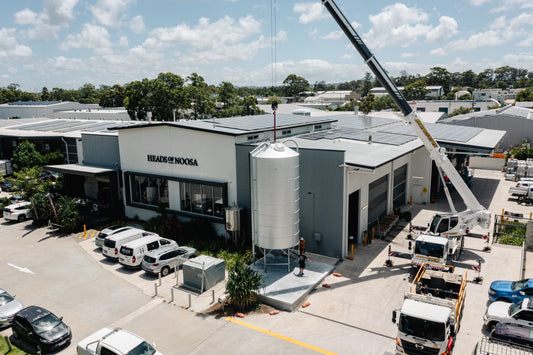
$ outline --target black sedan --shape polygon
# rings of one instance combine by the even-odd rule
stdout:
[[[12,328],[13,337],[27,342],[44,350],[52,350],[63,346],[70,343],[72,336],[70,328],[59,318],[48,310],[37,306],[29,306],[18,312],[13,319]]]

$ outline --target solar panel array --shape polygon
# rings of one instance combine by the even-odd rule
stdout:
[[[398,120],[389,118],[381,117],[360,116],[348,115],[346,116],[342,115],[338,117],[336,116],[334,117],[338,119],[337,126],[354,128],[357,129],[365,129],[374,128],[385,125],[398,122]]]
[[[53,119],[51,120],[47,120],[31,124],[6,127],[9,129],[13,129],[25,131],[53,132],[62,133],[66,133],[74,131],[97,132],[97,131],[110,132],[114,132],[117,130],[109,128],[122,127],[144,123],[146,122],[128,121],[122,121],[118,122],[114,121],[95,121],[83,120],[61,119]]]
[[[453,141],[465,143],[483,131],[483,128],[450,125],[446,124],[438,124],[426,123],[425,126],[434,139],[439,140]],[[397,125],[381,129],[382,132],[405,135],[416,136],[416,134],[409,125]]]
[[[274,125],[274,117],[267,115],[260,115],[256,116],[244,116],[227,118],[221,119],[209,120],[209,122],[214,122],[217,127],[235,129],[246,131],[254,131],[259,130],[272,129]],[[280,128],[297,125],[310,124],[327,121],[336,121],[333,119],[327,119],[307,116],[283,114],[276,114],[276,126]]]
[[[382,132],[377,132],[351,128],[344,127],[325,131],[316,132],[301,136],[301,138],[312,140],[327,139],[333,140],[336,139],[349,139],[359,141],[370,141],[377,143],[399,146],[407,143],[416,139],[416,137]]]

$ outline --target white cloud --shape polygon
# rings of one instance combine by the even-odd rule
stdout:
[[[305,24],[319,20],[327,17],[327,14],[323,11],[323,7],[321,3],[317,2],[310,3],[296,3],[293,8],[293,11],[299,15],[299,22]]]
[[[16,33],[15,29],[1,28],[0,31],[0,58],[4,60],[15,59],[21,59],[30,57],[33,53],[30,47],[18,43],[15,36]]]
[[[519,68],[529,68],[533,67],[533,52],[525,52],[527,53],[510,54],[504,55],[502,64],[511,66]]]
[[[91,12],[98,22],[105,26],[110,27],[118,27],[120,24],[120,20],[119,16],[122,15],[127,8],[134,0],[99,0],[95,5],[90,7]]]
[[[490,28],[495,29],[501,29],[507,26],[506,16],[504,15],[505,16],[501,16],[495,19],[490,26]]]
[[[447,55],[447,51],[443,48],[438,48],[430,51],[430,55],[435,56],[443,56]]]
[[[344,34],[342,31],[333,31],[322,37],[322,39],[337,39],[341,38]]]
[[[398,45],[407,46],[418,40],[418,38],[424,36],[434,28],[423,23],[427,22],[429,17],[426,13],[421,10],[414,8],[408,8],[405,4],[397,3],[386,7],[377,15],[371,15],[370,20],[372,27],[363,37],[376,48],[384,47],[390,45]]]
[[[399,56],[402,58],[411,58],[420,56],[420,53],[419,53],[405,52],[407,53],[403,53]]]
[[[451,37],[458,33],[457,29],[458,25],[455,19],[447,16],[442,16],[439,20],[439,25],[431,30],[426,34],[426,42],[433,43],[444,40]]]
[[[16,24],[23,25],[30,25],[33,27],[25,31],[25,35],[31,39],[45,40],[49,40],[53,38],[57,38],[57,33],[62,27],[67,27],[69,23],[74,17],[73,10],[78,1],[79,0],[45,0],[42,12],[36,13],[29,9],[25,9],[15,13],[14,18]]]
[[[208,18],[200,18],[196,25],[181,24],[175,27],[159,28],[152,30],[150,35],[140,47],[135,47],[132,51],[138,54],[145,54],[150,51],[165,49],[172,46],[179,49],[184,48],[189,50],[187,56],[183,56],[182,61],[208,63],[230,61],[234,59],[242,60],[249,59],[257,53],[258,49],[270,46],[270,41],[261,36],[250,41],[250,37],[261,33],[261,23],[252,16],[248,16],[235,20],[227,16],[212,23]],[[286,32],[280,31],[276,37],[280,40],[286,40]]]
[[[517,46],[520,46],[529,47],[533,46],[533,34],[531,34],[531,35],[518,43]]]
[[[468,38],[455,41],[448,43],[445,47],[446,50],[469,50],[478,48],[483,47],[490,47],[499,45],[505,42],[498,31],[490,30],[485,32],[480,32],[471,36]]]
[[[481,6],[488,2],[492,1],[490,0],[469,0],[470,4],[474,6]]]
[[[60,45],[60,49],[65,51],[72,48],[88,48],[95,49],[100,52],[104,52],[108,51],[111,46],[111,43],[107,29],[103,27],[97,25],[85,23],[81,32],[81,33],[75,35],[69,34],[64,42]]]
[[[130,22],[130,29],[135,33],[141,33],[145,31],[146,30],[142,15],[138,15],[134,17],[133,17]]]

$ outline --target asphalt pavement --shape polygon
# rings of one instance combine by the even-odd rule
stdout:
[[[346,259],[335,262],[335,272],[324,279],[325,287],[320,284],[304,299],[309,305],[291,312],[281,311],[278,315],[252,314],[242,318],[215,317],[204,313],[224,291],[223,282],[201,295],[179,287],[182,277],[179,272],[177,281],[172,274],[164,278],[154,294],[159,280],[140,271],[125,270],[117,264],[106,261],[95,247],[91,238],[81,239],[74,235],[62,236],[51,233],[45,228],[33,229],[30,222],[12,223],[3,221],[0,225],[0,247],[4,259],[0,266],[0,286],[15,294],[25,305],[38,304],[63,317],[73,330],[73,343],[59,354],[74,354],[76,341],[103,327],[121,326],[157,344],[157,348],[165,354],[246,354],[250,353],[273,354],[287,353],[296,354],[327,353],[334,354],[394,354],[396,325],[391,322],[392,311],[401,307],[404,293],[410,285],[409,260],[391,257],[393,267],[386,266],[389,244],[394,251],[408,252],[408,224],[402,221],[385,239],[375,239],[367,246],[356,246],[353,260]],[[469,354],[484,333],[482,317],[487,303],[487,293],[490,282],[499,279],[517,279],[520,274],[521,248],[492,244],[490,253],[484,250],[486,245],[482,238],[471,237],[466,239],[464,252],[459,260],[464,265],[455,272],[469,272],[463,318],[454,353]],[[503,180],[503,173],[497,171],[475,170],[473,193],[494,214],[500,214],[502,209],[527,216],[533,211],[533,207],[518,205],[506,192],[513,182]],[[412,212],[414,225],[425,225],[436,211],[449,210],[445,199],[438,199],[434,204],[403,207]],[[528,253],[525,276],[533,276],[533,254]],[[483,263],[479,275],[470,268],[481,259]],[[473,233],[478,236],[491,231],[474,228]],[[10,337],[11,329],[3,329],[0,334]],[[483,277],[483,283],[473,283],[475,276]],[[465,207],[457,203],[457,211]],[[312,261],[321,257],[310,255]]]

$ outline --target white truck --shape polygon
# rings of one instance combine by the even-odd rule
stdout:
[[[140,337],[132,333],[120,328],[111,329],[109,328],[102,328],[79,342],[77,345],[77,355],[157,355],[164,355],[155,349],[155,344],[150,344]]]
[[[527,189],[518,194],[518,203],[521,204],[533,204],[533,185],[530,185]]]
[[[462,275],[428,269],[424,263],[412,283],[409,291],[404,294],[404,301],[398,318],[398,332],[396,338],[396,352],[400,354],[451,354],[452,352],[464,305],[465,290],[467,281],[467,271]],[[395,309],[391,320],[396,324],[397,312]]]
[[[412,254],[411,263],[412,266],[418,268],[424,263],[431,263],[427,265],[432,269],[446,271],[450,271],[448,266],[454,263],[457,259],[464,246],[464,237],[460,236],[453,236],[447,237],[422,234],[415,241],[414,249]]]

